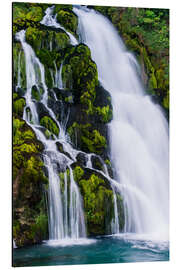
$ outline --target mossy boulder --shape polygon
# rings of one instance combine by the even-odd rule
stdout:
[[[43,49],[51,51],[57,52],[62,49],[69,45],[69,38],[67,34],[61,29],[39,25],[37,26],[39,27],[28,27],[26,31],[26,41],[32,46],[36,53],[40,50]],[[45,62],[45,60],[43,61],[44,56],[45,57],[50,57],[51,59],[55,58],[55,53],[53,56],[53,53],[49,52],[49,56],[44,53],[40,54],[42,52],[39,52],[40,58],[41,56],[41,61]]]
[[[77,145],[80,149],[81,150],[85,152],[101,154],[104,152],[107,146],[106,138],[97,130],[95,129],[93,129],[92,125],[89,123],[83,125],[78,123],[74,122],[72,126],[68,128],[68,132],[73,143],[74,142],[75,144],[75,141]]]
[[[57,136],[59,135],[59,128],[53,119],[47,116],[45,116],[41,118],[40,123],[40,124],[46,128],[51,132]]]
[[[13,100],[13,111],[17,116],[21,117],[23,116],[24,108],[26,104],[26,102],[24,98],[16,98]],[[18,97],[18,95],[16,96]]]
[[[84,205],[85,217],[87,225],[87,229],[88,235],[103,235],[109,233],[111,229],[110,226],[114,214],[114,206],[113,193],[108,181],[106,178],[96,172],[91,172],[90,176],[87,180],[86,175],[86,168],[85,172],[77,166],[74,170],[74,175],[76,180],[78,177],[78,184],[80,188],[83,199]],[[122,222],[124,217],[123,216],[123,212],[120,212]],[[121,228],[122,230],[123,223],[121,223]],[[122,206],[122,199],[120,203]]]
[[[70,48],[65,51],[65,55],[63,67],[62,72],[62,77],[63,83],[65,87],[75,89],[73,93],[75,97],[75,101],[78,102],[83,103],[87,108],[87,110],[91,111],[91,104],[95,98],[96,95],[95,88],[98,84],[98,76],[96,64],[92,61],[91,56],[90,50],[89,49],[86,45],[82,44],[79,45],[71,48]]]
[[[67,10],[60,9],[57,14],[57,21],[67,30],[71,31],[72,33],[76,33],[77,28],[78,24],[78,19],[75,13],[74,15],[74,12],[66,9]]]
[[[18,247],[31,244],[38,243],[47,238],[48,234],[47,215],[44,198],[44,190],[49,180],[45,176],[43,170],[43,163],[41,159],[41,154],[44,146],[37,140],[34,131],[22,119],[15,117],[13,119],[13,237]]]

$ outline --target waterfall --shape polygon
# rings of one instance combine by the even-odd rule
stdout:
[[[74,7],[73,10],[78,17],[79,21],[78,32],[79,30],[80,41],[86,44],[90,48],[92,57],[96,63],[101,84],[111,94],[113,110],[113,119],[109,125],[109,131],[112,163],[115,170],[115,177],[121,185],[121,194],[123,194],[125,214],[125,223],[124,232],[128,232],[140,234],[156,234],[160,237],[168,239],[168,222],[169,224],[168,201],[168,124],[159,106],[151,101],[150,97],[146,95],[139,76],[140,70],[139,66],[134,56],[126,50],[126,48],[114,27],[106,18],[95,11],[84,7]]]
[[[26,101],[26,105],[24,111],[23,118],[33,129],[37,137],[44,145],[43,160],[47,170],[49,182],[48,199],[49,207],[48,212],[49,226],[49,236],[50,240],[63,240],[85,238],[86,236],[86,230],[82,202],[78,187],[75,182],[72,170],[70,166],[76,159],[77,152],[70,144],[64,128],[66,126],[66,122],[61,124],[57,121],[54,113],[48,106],[48,94],[47,87],[45,83],[45,74],[44,67],[35,54],[35,53],[30,45],[26,43],[24,29],[16,34],[16,38],[20,41],[24,52],[26,65],[26,73],[27,89],[24,97]],[[35,85],[40,94],[40,86],[43,86],[43,93],[41,96],[41,101],[48,112],[50,116],[57,125],[59,129],[59,134],[55,136],[55,140],[46,138],[40,128],[39,118],[36,106],[36,101],[32,99],[31,91],[33,86]],[[57,141],[61,143],[66,151],[69,153],[70,157],[68,157],[62,153],[59,152],[56,145]],[[64,179],[60,179],[58,167],[64,171]],[[64,185],[64,191],[60,188],[63,183]],[[69,180],[66,170],[69,169]],[[70,189],[68,186],[68,180],[70,183]],[[26,112],[30,109],[30,114]]]
[[[74,36],[62,26],[56,21],[56,15],[54,16],[53,14],[54,6],[47,8],[45,12],[45,14],[46,14],[41,22],[41,24],[43,24],[47,26],[52,26],[56,28],[59,28],[65,31],[69,37],[70,39],[71,44],[73,45],[77,45],[78,43],[78,42]]]

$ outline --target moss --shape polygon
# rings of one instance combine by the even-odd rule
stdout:
[[[55,4],[54,12],[54,16],[56,14],[61,10],[63,10],[72,11],[73,7],[72,5],[64,4]]]
[[[159,89],[163,89],[164,87],[164,73],[162,69],[156,70],[156,74],[155,72],[157,80],[157,85]]]
[[[73,96],[67,96],[69,97],[65,97],[65,102],[68,103],[72,104],[73,102]]]
[[[38,91],[38,88],[34,85],[31,90],[32,99],[36,99],[34,100],[39,101],[41,100],[41,96],[43,93],[43,89],[39,89]]]
[[[158,88],[157,87],[157,81],[155,76],[154,73],[151,73],[148,84],[148,89],[151,90]]]
[[[46,116],[45,116],[41,118],[40,123],[40,124],[46,128],[51,132],[57,136],[59,135],[59,129],[57,125],[50,117]]]
[[[69,37],[63,30],[59,29],[51,29],[47,27],[42,28],[42,26],[37,27],[33,27],[31,26],[27,28],[26,33],[26,40],[33,48],[40,58],[42,62],[46,65],[52,65],[54,64],[50,61],[56,59],[59,55],[59,50],[61,50],[68,46],[70,43]],[[46,60],[48,61],[46,64]]]
[[[92,174],[88,180],[83,180],[85,179],[80,180],[79,185],[80,186],[84,201],[85,216],[87,223],[87,227],[88,233],[92,235],[93,234],[97,235],[100,234],[104,234],[107,232],[106,229],[106,220],[107,218],[109,223],[110,222],[112,218],[112,214],[110,210],[111,209],[112,211],[113,207],[113,195],[112,190],[106,188],[105,185],[105,180],[101,178],[94,174]]]
[[[21,99],[17,99],[17,100],[13,102],[13,108],[14,114],[15,112],[18,116],[22,117],[23,115],[24,108],[26,104],[26,102],[24,98],[19,98]]]
[[[43,149],[43,145],[38,141],[34,132],[26,123],[25,121],[19,118],[15,117],[13,119],[13,237],[16,241],[17,246],[21,246],[29,244],[38,243],[41,241],[44,234],[43,223],[43,215],[46,215],[45,210],[45,205],[39,202],[44,201],[43,186],[47,185],[48,180],[44,174],[43,170],[44,166],[42,161],[40,155]]]
[[[65,29],[69,30],[74,33],[75,33],[78,25],[78,20],[76,15],[71,11],[63,10],[61,8],[57,14],[57,20],[61,25],[65,27]]]
[[[20,67],[20,85],[22,91],[22,88],[26,88],[26,75],[25,60],[25,56],[20,43],[13,43],[13,83],[14,89],[17,86],[18,82],[18,70]]]
[[[80,141],[80,146],[83,151],[85,151],[93,153],[102,154],[104,150],[105,150],[107,146],[106,142],[106,138],[102,135],[101,135],[99,131],[95,129],[93,129],[90,123],[84,124],[79,124],[76,122],[74,122],[72,126],[68,128],[68,132],[70,136],[72,141],[76,141],[77,139],[77,137]]]
[[[28,29],[26,31],[26,41],[36,50],[41,48],[42,38],[46,39],[45,38],[45,32],[42,32],[44,31],[37,29],[39,28],[32,27],[28,27]]]
[[[100,114],[101,120],[102,122],[107,123],[111,120],[112,120],[112,108],[111,110],[109,105],[103,107],[99,107],[99,106],[95,108],[95,109],[98,114],[99,116]]]
[[[98,76],[96,64],[92,61],[90,51],[87,46],[83,44],[79,44],[78,46],[70,48],[66,51],[65,56],[62,72],[62,76],[63,84],[67,87],[73,90],[73,94],[75,98],[75,102],[80,102],[84,105],[86,113],[92,113],[92,103],[94,102],[96,95],[96,91],[95,89],[98,84]]]
[[[167,110],[169,110],[169,91],[165,97],[164,96],[163,103],[163,107]]]
[[[78,182],[82,177],[84,175],[84,171],[80,166],[76,166],[73,171],[73,174],[76,182],[77,181]]]
[[[26,14],[26,19],[29,20],[37,22],[40,22],[43,18],[43,11],[41,7],[32,7],[30,11]]]
[[[53,133],[51,132],[47,129],[45,129],[44,135],[45,135],[47,139],[55,139]]]
[[[90,152],[95,153],[100,153],[102,152],[102,148],[106,148],[107,144],[106,146],[106,141],[105,137],[100,134],[99,131],[95,130],[94,129],[91,135],[90,133],[88,137],[82,136],[81,138],[82,140],[85,144]]]
[[[48,237],[48,218],[46,214],[42,213],[40,213],[35,219],[35,223],[31,225],[31,234],[33,239],[38,239],[38,243],[41,240],[49,238]]]

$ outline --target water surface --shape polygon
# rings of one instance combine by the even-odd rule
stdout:
[[[96,239],[90,239],[89,241],[86,239],[79,240],[75,244],[72,240],[66,243],[65,241],[59,242],[43,243],[42,245],[38,245],[19,249],[14,249],[13,260],[13,266],[37,266],[60,265],[68,265],[89,264],[112,263],[142,262],[163,261],[169,261],[169,251],[168,242],[144,240],[140,238],[134,237],[128,235],[120,236],[97,237]]]

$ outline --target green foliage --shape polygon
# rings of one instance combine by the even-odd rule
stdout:
[[[73,94],[75,98],[75,102],[80,102],[84,107],[84,111],[87,114],[93,114],[93,103],[95,99],[96,95],[96,87],[98,84],[98,76],[96,64],[92,60],[90,51],[88,47],[84,44],[80,44],[80,45],[70,48],[66,50],[64,63],[62,71],[62,76],[63,84],[68,88],[73,89]]]
[[[68,128],[68,132],[73,142],[76,137],[80,138],[80,140],[82,144],[82,146],[81,146],[84,151],[86,151],[99,154],[103,153],[107,146],[106,142],[106,138],[100,134],[101,133],[97,130],[92,128],[91,124],[88,123],[83,125],[84,124],[79,124],[76,122],[74,122],[72,126]]]
[[[45,213],[41,213],[36,217],[35,222],[36,223],[32,225],[32,231],[34,231],[34,232],[38,237],[39,238],[43,240],[43,239],[47,239],[48,227],[48,219],[47,215],[43,214]]]
[[[43,12],[41,7],[34,7],[36,6],[32,7],[30,11],[26,14],[26,19],[29,20],[37,22],[40,22],[42,20],[43,16]]]
[[[64,4],[55,4],[54,12],[54,16],[56,14],[61,10],[72,11],[73,7],[72,5]]]
[[[61,25],[65,27],[65,29],[69,30],[74,33],[75,33],[78,25],[78,20],[76,15],[71,11],[67,10],[63,10],[61,9],[57,14],[57,20]]]
[[[23,116],[24,106],[25,108],[26,103],[24,98],[22,98],[15,100],[13,103],[13,109],[14,113],[21,117]]]
[[[99,107],[99,106],[95,108],[97,112],[101,117],[102,122],[107,123],[111,120],[112,120],[112,108],[111,110],[109,105],[101,107]]]
[[[13,238],[15,239],[18,246],[23,246],[23,245],[36,243],[42,240],[45,231],[44,230],[45,226],[44,207],[39,202],[43,200],[43,196],[42,185],[47,185],[48,181],[44,174],[43,169],[43,163],[40,158],[40,153],[42,152],[43,148],[42,144],[37,140],[34,131],[27,125],[25,121],[15,117],[13,119]]]
[[[102,149],[106,148],[107,144],[106,146],[106,141],[105,137],[100,134],[99,131],[95,130],[93,130],[92,133],[88,133],[88,137],[84,136],[81,137],[82,140],[85,144],[90,152],[95,153],[101,153],[102,151]]]
[[[111,211],[113,208],[113,195],[112,190],[111,190],[106,187],[105,180],[101,178],[94,174],[92,174],[88,180],[80,180],[79,184],[82,192],[84,201],[85,217],[87,222],[88,230],[89,233],[97,235],[100,234],[105,234],[105,223],[107,217],[109,223],[111,221],[112,215]]]
[[[75,181],[79,182],[79,181],[82,177],[84,175],[84,171],[83,170],[80,166],[76,166],[73,171],[73,176],[74,174]]]
[[[47,116],[45,116],[41,118],[40,123],[40,124],[46,128],[51,132],[55,134],[57,137],[59,133],[59,129],[56,123],[49,117]]]
[[[31,90],[31,94],[33,99],[37,100],[35,101],[40,101],[41,97],[42,93],[43,95],[43,90],[41,87],[38,91],[38,88],[35,86],[33,86]]]

